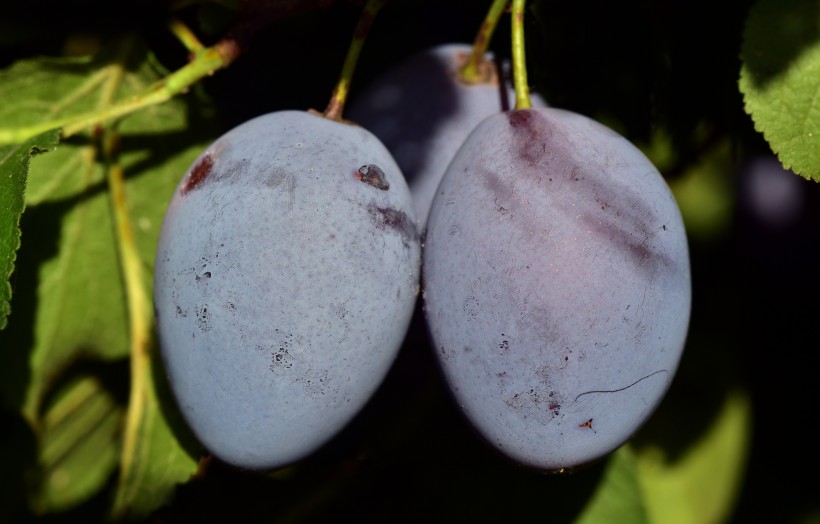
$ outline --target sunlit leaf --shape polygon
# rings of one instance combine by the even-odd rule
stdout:
[[[667,524],[705,524],[725,522],[730,515],[740,487],[749,445],[749,433],[751,409],[749,398],[741,391],[733,391],[727,397],[708,430],[679,457],[671,461],[660,447],[644,447],[638,455],[637,461],[640,483],[651,522]]]
[[[0,147],[0,331],[6,327],[7,318],[11,311],[10,302],[12,294],[12,286],[8,280],[14,269],[14,261],[20,245],[19,220],[25,206],[25,193],[30,161],[33,156],[54,148],[57,144],[59,137],[58,130],[53,130],[15,146]]]
[[[756,129],[762,133],[785,167],[807,178],[820,182],[820,106],[817,102],[820,97],[820,3],[813,0],[761,0],[749,11],[742,48],[742,64],[739,85],[744,97],[746,111],[752,116]]]
[[[631,448],[627,445],[622,447],[609,458],[606,470],[598,487],[592,497],[586,505],[583,512],[575,522],[579,524],[616,524],[620,523],[629,524],[636,524],[649,523],[643,500],[635,456]]]
[[[0,397],[5,405],[20,409],[36,433],[42,451],[50,449],[51,443],[72,440],[59,432],[77,430],[70,425],[55,427],[54,432],[44,432],[44,419],[50,415],[46,400],[58,393],[55,389],[77,362],[110,362],[128,358],[130,341],[126,297],[107,183],[97,134],[91,133],[68,138],[46,161],[33,163],[27,192],[27,210],[22,220],[23,244],[18,257],[14,306],[21,319],[0,334]],[[156,243],[164,212],[174,188],[192,161],[213,137],[212,125],[202,117],[209,105],[203,98],[194,105],[180,98],[164,104],[150,107],[126,117],[118,127],[121,137],[119,158],[126,175],[126,202],[146,280],[144,287],[149,290]],[[88,111],[140,92],[166,74],[144,49],[126,45],[108,49],[94,59],[35,59],[18,62],[2,73],[0,92],[5,102],[0,112],[4,127],[30,125],[61,116]],[[152,375],[146,379],[148,397],[137,428],[141,439],[116,460],[141,464],[137,478],[127,478],[128,505],[134,514],[150,512],[196,469],[196,463],[181,446],[159,406]],[[81,496],[55,498],[52,486],[41,486],[40,511],[60,509]],[[88,468],[88,478],[73,478],[71,484],[92,492],[109,471],[105,468]],[[77,465],[70,471],[81,471],[83,461],[88,459],[81,446],[71,447],[61,463]],[[110,379],[126,388],[130,378],[126,366]],[[43,482],[60,482],[60,477],[43,476]]]

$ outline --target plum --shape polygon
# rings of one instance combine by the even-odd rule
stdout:
[[[409,192],[400,170],[385,147],[365,129],[301,111],[281,111],[252,119],[221,136],[194,163],[177,188],[165,216],[156,259],[154,289],[159,340],[172,391],[187,422],[205,447],[223,461],[243,468],[269,470],[300,460],[333,437],[364,405],[386,375],[405,336],[419,290],[420,244]]]
[[[459,69],[466,61],[473,47],[466,44],[446,44],[429,49],[412,56],[375,81],[353,100],[346,116],[373,132],[390,150],[405,176],[411,191],[420,230],[424,230],[428,213],[439,182],[455,153],[471,131],[486,117],[511,108],[515,100],[513,87],[505,74],[507,67],[499,74],[490,54],[486,55],[484,65],[488,73],[486,82],[468,84],[459,79]],[[532,94],[533,106],[546,106],[544,100],[536,94]]]
[[[669,387],[681,357],[687,333],[691,304],[691,280],[686,234],[678,206],[661,174],[635,146],[612,130],[584,116],[557,108],[511,110],[487,118],[470,134],[447,169],[432,204],[423,253],[423,296],[427,322],[442,371],[458,405],[487,441],[509,457],[531,468],[550,471],[578,466],[600,458],[623,444],[652,413]]]

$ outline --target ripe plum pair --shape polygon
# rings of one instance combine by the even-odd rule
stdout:
[[[425,314],[445,379],[467,417],[494,447],[526,466],[552,471],[598,459],[624,442],[652,414],[672,380],[683,349],[691,304],[689,266],[685,232],[678,208],[661,175],[635,147],[617,133],[579,114],[543,107],[512,111],[503,101],[512,99],[509,85],[464,86],[452,74],[462,48],[449,45],[408,62],[410,70],[390,73],[348,115],[363,128],[296,111],[272,113],[247,122],[218,139],[191,167],[175,193],[164,222],[155,269],[155,301],[159,335],[169,379],[184,416],[203,444],[221,459],[245,468],[272,469],[299,460],[329,440],[360,410],[384,378],[404,338],[418,292],[422,234],[426,233],[423,258]],[[406,91],[413,78],[439,88]],[[411,195],[401,171],[410,174]]]

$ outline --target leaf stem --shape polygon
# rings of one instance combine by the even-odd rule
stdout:
[[[168,27],[171,32],[188,51],[194,54],[200,52],[204,47],[204,46],[190,28],[182,21],[176,18],[172,18],[168,23]]]
[[[0,128],[0,145],[15,144],[49,130],[62,127],[63,138],[73,135],[88,128],[112,119],[118,118],[140,109],[167,101],[177,94],[185,92],[190,86],[206,76],[212,75],[215,71],[226,67],[239,55],[239,47],[230,39],[225,38],[211,47],[203,48],[195,53],[190,63],[145,89],[142,93],[87,113],[60,118],[30,126],[11,128]]]
[[[152,312],[149,295],[146,290],[142,262],[135,240],[134,231],[128,212],[124,171],[119,161],[120,137],[117,127],[119,120],[102,130],[100,146],[105,165],[118,250],[127,304],[129,333],[130,375],[130,388],[121,453],[118,487],[129,485],[123,481],[133,474],[135,451],[138,443],[144,415],[147,408],[150,395],[147,378],[150,372],[150,353],[153,325]],[[116,64],[111,66],[114,70],[102,91],[100,106],[103,110],[113,104],[125,74],[123,65],[127,58],[121,55]],[[128,506],[125,495],[118,489],[114,511],[124,511]],[[130,45],[123,49],[130,52]]]
[[[119,134],[115,129],[109,129],[104,132],[103,143],[104,154],[107,164],[107,179],[111,197],[114,222],[128,309],[130,348],[130,389],[121,454],[117,499],[115,503],[115,511],[125,511],[128,507],[128,495],[121,492],[121,488],[130,484],[125,481],[133,475],[136,451],[142,428],[144,415],[147,409],[150,396],[148,378],[150,373],[151,349],[151,332],[153,328],[150,300],[146,290],[142,264],[135,241],[134,232],[127,208],[124,172],[118,158]]]
[[[353,74],[365,40],[369,32],[376,15],[384,4],[384,0],[368,0],[361,14],[345,59],[339,80],[332,94],[331,99],[324,113],[325,117],[332,120],[341,121],[343,109],[347,98]]]
[[[526,0],[512,0],[512,52],[513,72],[516,102],[515,109],[526,109],[532,107],[527,80],[526,60],[525,53],[524,22],[524,13]]]
[[[490,41],[501,16],[509,4],[510,0],[494,0],[475,38],[472,51],[467,61],[459,72],[462,81],[469,84],[481,83],[486,81],[486,75],[482,73],[481,66]]]

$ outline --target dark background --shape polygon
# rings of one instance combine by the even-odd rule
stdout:
[[[672,454],[682,453],[708,422],[731,387],[741,387],[750,393],[753,407],[752,448],[733,522],[795,522],[808,514],[820,515],[819,483],[813,480],[820,465],[812,423],[817,410],[811,386],[819,371],[815,304],[820,293],[820,281],[814,268],[820,236],[820,186],[794,176],[793,200],[786,201],[792,218],[775,220],[748,196],[751,160],[772,154],[744,111],[737,85],[743,25],[751,1],[726,1],[717,9],[708,1],[576,2],[534,1],[526,23],[530,80],[550,104],[602,119],[638,144],[646,144],[659,129],[672,134],[676,158],[663,174],[673,181],[727,137],[731,142],[731,169],[724,174],[731,188],[732,214],[713,237],[690,237],[694,305],[688,342],[679,373],[664,403],[635,442],[660,440]],[[401,522],[441,520],[569,521],[584,505],[604,467],[600,463],[568,476],[547,476],[521,469],[495,454],[473,432],[450,401],[432,356],[419,310],[397,362],[372,402],[339,437],[297,467],[270,476],[241,472],[212,461],[204,462],[199,476],[178,490],[173,501],[154,515],[152,521],[334,521]],[[332,1],[261,28],[239,61],[203,81],[224,131],[258,114],[286,108],[324,108],[338,75],[362,3]],[[170,12],[166,2],[6,2],[0,6],[0,66],[37,54],[60,55],[80,35],[96,35],[101,42],[127,32],[138,32],[170,71],[184,64],[186,53],[162,25]],[[353,94],[379,73],[411,53],[438,43],[472,41],[488,3],[463,0],[395,0],[381,13],[366,44],[353,85]],[[210,45],[229,28],[234,15],[225,6],[184,7],[177,12]],[[42,520],[99,520],[110,496],[105,492],[68,514],[47,517]],[[509,56],[509,17],[504,17],[491,46],[499,55]]]

